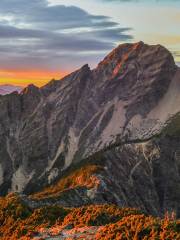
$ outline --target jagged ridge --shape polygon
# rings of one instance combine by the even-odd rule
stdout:
[[[179,213],[179,194],[174,194],[174,187],[180,177],[177,166],[179,160],[178,155],[178,140],[173,137],[173,141],[165,136],[158,139],[153,138],[161,133],[169,119],[180,111],[180,99],[179,95],[180,85],[180,70],[175,64],[172,56],[167,49],[159,45],[150,46],[141,42],[134,44],[123,44],[113,50],[93,71],[86,65],[59,81],[53,81],[41,88],[31,85],[24,89],[20,94],[16,93],[0,97],[0,142],[2,147],[0,151],[0,194],[5,194],[9,191],[14,191],[26,193],[33,193],[61,178],[66,170],[73,165],[78,166],[79,162],[105,149],[109,150],[101,155],[101,161],[105,171],[99,175],[99,185],[87,192],[86,187],[79,191],[73,190],[77,199],[89,199],[93,202],[110,202],[125,206],[140,206],[144,211],[156,214],[162,214],[167,210],[174,210]],[[125,142],[123,146],[117,147],[121,142]],[[162,145],[168,146],[168,153]],[[78,200],[77,205],[85,204],[82,202]],[[168,173],[170,168],[173,174]],[[167,178],[169,183],[164,183]],[[175,157],[170,157],[175,153]]]

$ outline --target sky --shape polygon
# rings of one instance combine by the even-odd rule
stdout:
[[[38,86],[42,86],[52,79],[59,79],[87,63],[93,68],[115,47],[119,44],[126,42],[136,42],[141,40],[149,44],[161,44],[168,48],[173,54],[176,62],[180,63],[180,0],[77,0],[0,0],[0,84],[11,84],[25,86],[32,83]]]

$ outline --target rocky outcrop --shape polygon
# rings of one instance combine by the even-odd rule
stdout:
[[[53,81],[41,88],[30,85],[19,94],[15,93],[0,97],[0,185],[0,193],[5,194],[9,191],[14,191],[26,193],[31,193],[36,191],[60,178],[66,169],[103,150],[107,150],[104,156],[106,171],[101,176],[110,194],[105,194],[104,198],[122,205],[139,206],[149,212],[158,213],[165,209],[178,208],[177,203],[179,196],[174,200],[171,193],[171,185],[176,186],[179,178],[178,160],[169,155],[175,151],[172,145],[172,141],[162,137],[157,144],[152,139],[165,129],[168,121],[180,111],[180,99],[179,95],[180,85],[180,70],[175,64],[172,56],[169,51],[160,45],[150,46],[141,42],[134,44],[125,44],[121,45],[111,52],[93,71],[86,65],[59,81]],[[103,195],[99,193],[98,201],[102,201]],[[178,150],[178,139],[175,146]],[[111,193],[112,199],[108,197]],[[112,181],[112,185],[107,183]]]
[[[93,197],[96,202],[96,196],[103,197],[102,202],[109,202],[118,204],[120,206],[129,206],[139,208],[145,212],[150,214],[163,216],[167,212],[175,212],[179,218],[180,214],[180,172],[179,151],[180,137],[174,137],[166,135],[153,138],[148,141],[124,144],[122,146],[111,149],[107,151],[102,155],[102,159],[104,170],[99,176],[101,180],[99,187],[99,189],[94,189]]]
[[[125,207],[133,207],[140,208],[143,212],[157,216],[163,216],[167,212],[175,212],[178,218],[180,215],[179,200],[180,202],[180,163],[179,150],[180,136],[168,134],[170,133],[164,130],[160,134],[144,141],[139,140],[126,142],[117,147],[112,147],[93,155],[92,157],[82,161],[80,165],[75,164],[73,168],[77,168],[83,170],[82,165],[87,166],[90,164],[99,166],[100,171],[98,170],[92,174],[96,180],[96,184],[89,186],[86,182],[80,175],[76,174],[72,180],[76,183],[79,179],[79,185],[68,186],[63,190],[61,187],[58,192],[57,184],[62,187],[61,183],[56,183],[53,187],[56,191],[52,191],[52,187],[47,189],[26,199],[30,204],[35,206],[59,204],[66,207],[80,206],[90,204],[101,204],[110,203]],[[70,173],[76,171],[72,168],[64,175],[70,180]],[[80,181],[82,179],[85,184],[82,185]],[[86,172],[87,177],[89,176]]]

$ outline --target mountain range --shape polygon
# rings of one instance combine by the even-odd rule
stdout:
[[[157,216],[161,216],[168,211],[180,215],[180,93],[180,69],[175,63],[172,55],[167,49],[160,45],[148,45],[142,42],[131,44],[121,44],[102,60],[94,70],[86,65],[62,79],[50,81],[47,85],[39,88],[31,84],[20,92],[16,92],[0,97],[0,195],[5,195],[9,192],[18,192],[26,204],[33,206],[60,204],[65,207],[77,207],[89,204],[115,204],[122,207],[133,207],[140,208],[143,212]]]
[[[23,88],[19,86],[16,86],[8,84],[3,84],[5,85],[0,85],[0,95],[4,95],[12,93],[12,92],[16,92],[16,91],[20,93],[21,92]]]

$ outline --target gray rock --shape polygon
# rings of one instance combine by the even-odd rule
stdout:
[[[180,111],[180,70],[175,64],[172,56],[168,50],[159,45],[150,46],[141,42],[134,44],[125,44],[121,45],[111,52],[93,71],[86,65],[59,81],[53,80],[45,86],[40,89],[31,84],[19,94],[15,93],[0,97],[0,192],[2,196],[9,191],[14,191],[29,194],[37,191],[59,179],[64,171],[73,164],[77,164],[84,159],[102,150],[107,150],[105,156],[105,171],[101,178],[101,188],[87,193],[87,202],[92,201],[100,203],[105,201],[116,202],[120,205],[137,206],[148,212],[156,214],[172,209],[178,209],[179,194],[175,194],[175,187],[179,188],[179,174],[178,165],[179,157],[174,157],[174,147],[179,148],[179,140],[175,140],[175,146],[171,146],[172,141],[163,137],[157,145],[151,139],[163,131],[168,121]],[[148,156],[143,154],[145,149]],[[79,195],[74,194],[79,199]]]

